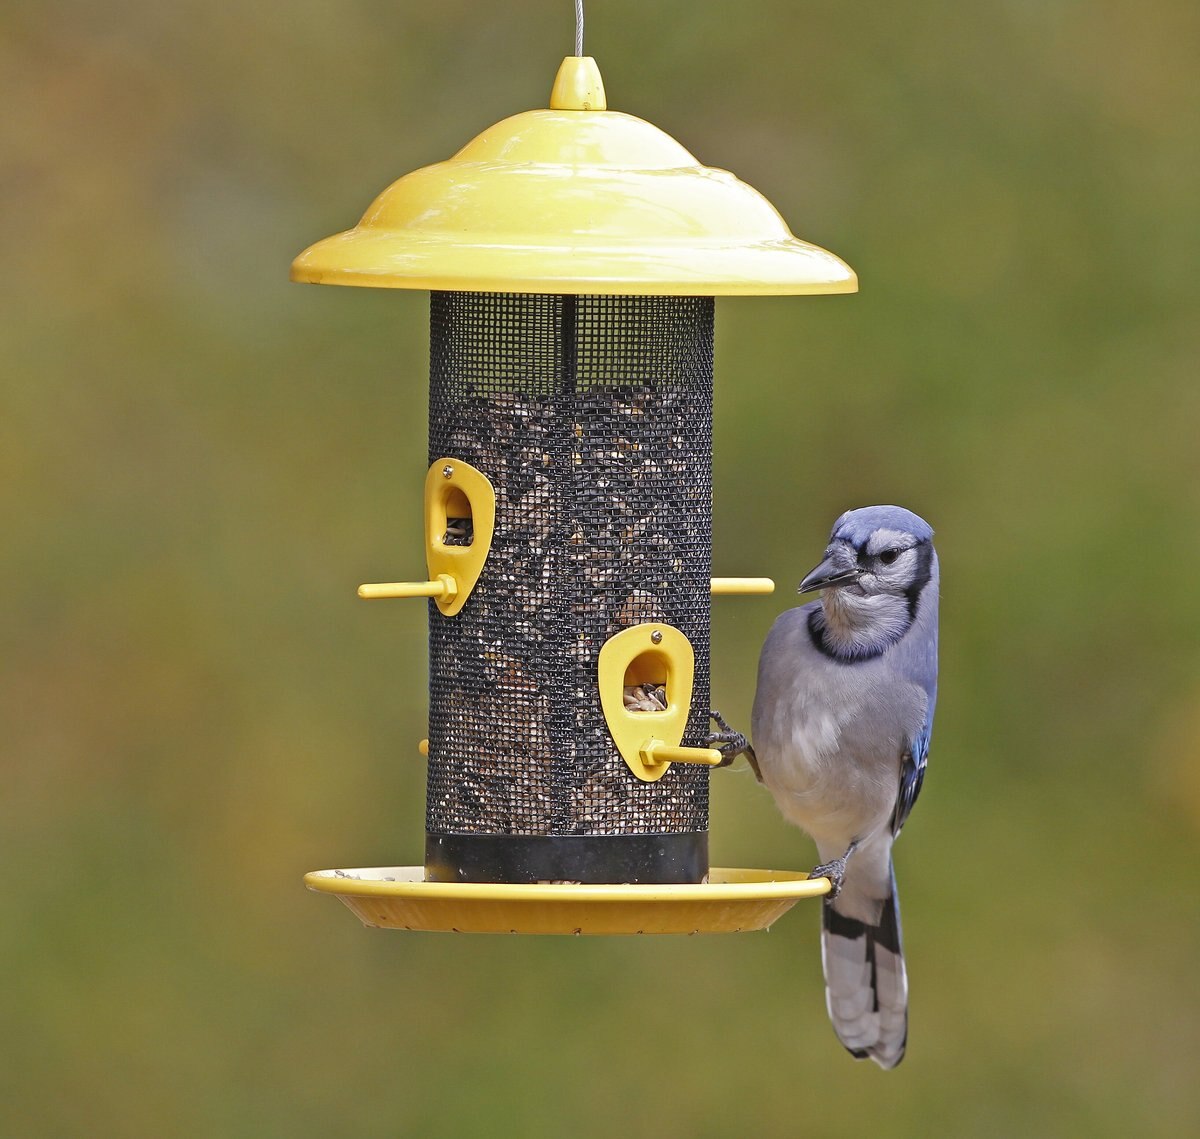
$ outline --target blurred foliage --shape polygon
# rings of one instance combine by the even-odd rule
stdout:
[[[797,232],[844,255],[863,279],[858,298],[738,300],[718,304],[716,570],[776,576],[777,597],[722,601],[714,615],[716,705],[746,723],[758,643],[842,509],[880,500],[908,504],[936,525],[944,577],[942,686],[930,781],[898,853],[913,992],[911,1053],[896,1074],[852,1063],[834,1040],[823,1009],[814,907],[802,905],[767,936],[704,939],[499,939],[372,933],[299,884],[305,869],[417,861],[423,820],[424,616],[420,605],[356,605],[354,584],[413,572],[424,452],[425,299],[415,294],[290,286],[286,266],[300,247],[352,223],[376,191],[402,172],[446,156],[491,121],[543,102],[573,32],[570,4],[301,0],[240,4],[8,0],[0,20],[0,288],[0,499],[5,603],[0,608],[0,847],[8,883],[0,941],[7,1062],[0,1068],[0,1131],[13,1136],[839,1135],[1178,1135],[1200,1130],[1200,914],[1196,875],[1200,817],[1200,414],[1196,201],[1200,200],[1200,10],[1192,0],[991,0],[983,5],[593,0],[586,46],[603,68],[612,106],[650,118],[711,164],[729,167],[772,199]],[[713,857],[721,864],[805,867],[813,854],[741,768],[714,776]]]

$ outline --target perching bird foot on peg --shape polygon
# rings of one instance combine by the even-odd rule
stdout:
[[[718,710],[710,710],[710,717],[717,725],[720,730],[706,737],[706,746],[715,748],[721,752],[723,759],[716,767],[725,767],[731,765],[739,755],[745,754],[758,782],[762,781],[753,747],[745,735],[731,728]]]
[[[733,763],[739,755],[751,748],[745,735],[731,728],[718,710],[711,710],[709,716],[717,725],[719,730],[708,735],[705,742],[707,747],[714,747],[721,752],[722,760],[716,767],[726,767]]]
[[[826,898],[829,902],[837,898],[841,892],[846,870],[847,862],[850,856],[858,847],[858,841],[852,842],[843,855],[827,863],[820,864],[812,868],[809,872],[809,879],[824,877],[829,879],[831,888]]]

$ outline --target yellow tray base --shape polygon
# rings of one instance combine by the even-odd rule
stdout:
[[[712,867],[707,883],[683,885],[492,884],[426,882],[422,866],[315,871],[304,876],[307,888],[339,897],[367,927],[448,932],[598,935],[667,933],[680,934],[736,932],[766,929],[802,898],[823,896],[831,889],[827,878],[810,879],[802,872]]]

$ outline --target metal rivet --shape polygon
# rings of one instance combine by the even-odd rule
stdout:
[[[662,632],[659,630],[654,630],[651,634],[650,640],[656,645],[662,642],[663,636]]]
[[[451,478],[454,472],[453,465],[447,464],[442,469],[442,476],[448,479]]]

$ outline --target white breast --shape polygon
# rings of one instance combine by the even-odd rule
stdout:
[[[895,803],[903,726],[882,692],[872,662],[852,667],[829,660],[812,645],[801,609],[782,614],[768,638],[761,663],[752,724],[753,742],[764,783],[772,792],[783,815],[812,835],[820,844],[845,845],[885,824]]]

